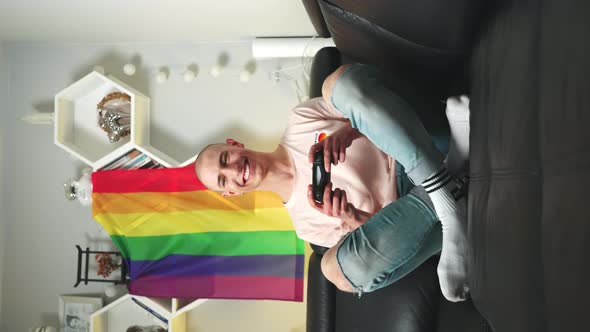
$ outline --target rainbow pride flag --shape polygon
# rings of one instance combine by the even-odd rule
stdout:
[[[269,299],[295,301],[303,301],[304,244],[296,235],[289,216],[277,194],[266,192],[257,192],[226,198],[205,188],[196,177],[193,164],[182,168],[101,171],[93,173],[93,217],[110,235],[125,259],[130,277],[129,290],[132,294],[155,297],[245,299]]]

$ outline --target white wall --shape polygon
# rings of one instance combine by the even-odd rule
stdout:
[[[309,36],[315,33],[303,7],[302,2],[297,0],[257,0],[253,1],[239,0],[124,0],[103,0],[99,1],[81,0],[0,0],[0,40],[21,41],[78,41],[82,42],[95,41],[113,42],[122,41],[136,41],[225,40],[257,36]]]
[[[212,331],[227,332],[235,331],[260,332],[306,332],[305,309],[302,303],[290,303],[275,301],[258,301],[254,304],[250,301],[222,300],[209,300],[192,311],[187,320],[188,327],[187,331],[196,332],[208,332]],[[248,311],[243,309],[248,307]]]
[[[104,66],[107,71],[152,97],[154,145],[185,155],[196,151],[210,141],[230,136],[253,143],[252,147],[270,149],[276,144],[284,127],[288,110],[298,102],[293,82],[285,79],[276,84],[268,78],[268,72],[279,66],[288,67],[301,65],[301,58],[281,62],[277,60],[260,63],[251,83],[243,84],[238,80],[240,67],[251,58],[249,42],[226,42],[228,43],[107,44],[5,43],[2,49],[5,60],[9,63],[10,93],[1,116],[4,147],[2,154],[2,198],[5,227],[5,253],[3,269],[0,331],[26,331],[37,323],[57,323],[58,294],[71,293],[100,293],[103,288],[95,284],[73,288],[76,267],[75,244],[100,248],[107,244],[92,242],[92,238],[104,238],[104,232],[91,218],[90,209],[64,199],[62,182],[76,174],[81,165],[52,143],[52,127],[26,124],[19,119],[34,110],[51,111],[54,94],[89,72],[96,63]],[[280,310],[290,319],[286,324],[271,319],[266,331],[302,331],[306,311],[303,304],[264,302],[241,302],[228,305],[222,310],[209,311],[212,326],[231,317],[261,319],[261,311],[277,317],[273,310]],[[230,58],[227,70],[219,79],[213,79],[207,73],[208,69],[224,51]],[[198,64],[201,70],[195,82],[187,84],[182,81],[181,73],[190,62]],[[172,75],[170,81],[163,84],[156,83],[153,75],[160,66],[168,66]],[[120,67],[131,59],[138,63],[138,73],[130,78],[122,74]],[[215,327],[198,325],[202,331],[218,331]],[[252,329],[239,329],[243,331],[260,331],[256,322],[251,323]]]
[[[0,317],[2,317],[2,283],[4,271],[3,267],[5,247],[5,221],[4,190],[4,159],[3,157],[5,141],[5,126],[6,122],[4,118],[6,113],[7,108],[8,80],[7,67],[4,60],[3,51],[3,45],[0,40]]]

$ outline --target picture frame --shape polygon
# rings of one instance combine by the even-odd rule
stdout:
[[[90,322],[91,314],[103,307],[104,302],[102,297],[79,296],[65,295],[60,295],[59,300],[59,318],[61,329],[60,331],[67,332],[90,332]]]

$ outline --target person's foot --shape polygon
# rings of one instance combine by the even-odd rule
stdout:
[[[458,186],[457,182],[450,176],[444,167],[441,170],[424,181],[422,185],[428,193],[438,217],[441,222],[443,234],[441,255],[437,271],[442,292],[445,297],[450,301],[456,302],[466,300],[468,291],[467,276],[468,249],[467,240],[467,217],[466,200],[462,188]]]
[[[466,172],[469,156],[470,111],[469,108],[469,98],[465,95],[455,97],[451,97],[447,99],[446,115],[449,122],[450,132],[449,151],[446,160],[447,168],[450,174],[455,175]]]
[[[467,279],[468,275],[467,265],[468,255],[467,236],[466,231],[465,198],[462,198],[457,204],[455,213],[444,216],[441,220],[443,235],[443,239],[441,255],[437,269],[441,290],[446,299],[453,302],[466,301],[469,290]]]

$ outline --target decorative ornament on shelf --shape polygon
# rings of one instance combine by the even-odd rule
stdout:
[[[131,99],[129,95],[121,92],[113,92],[104,97],[97,105],[98,115],[98,125],[106,132],[111,143],[118,142],[121,137],[129,136],[131,128],[131,116],[130,112],[131,104]]]
[[[107,278],[115,271],[121,267],[120,257],[112,255],[108,253],[99,253],[95,255],[95,258],[98,268],[97,274],[103,278]]]
[[[69,200],[77,200],[84,206],[90,206],[92,201],[92,182],[91,178],[92,170],[89,168],[84,168],[81,175],[80,179],[70,178],[64,183],[65,198]]]
[[[79,245],[76,245],[77,253],[77,267],[76,282],[74,287],[78,287],[83,282],[85,286],[90,282],[111,283],[115,285],[121,285],[129,282],[129,272],[121,253],[117,251],[111,251],[91,250],[87,248],[83,250]],[[88,273],[91,265],[96,268],[96,275],[94,276]],[[113,273],[118,270],[121,273]],[[96,265],[92,264],[93,261]]]

